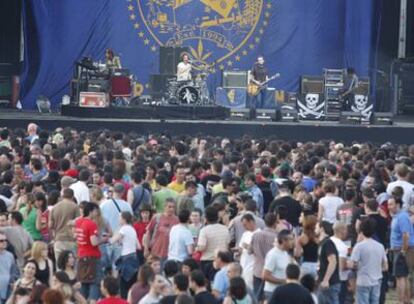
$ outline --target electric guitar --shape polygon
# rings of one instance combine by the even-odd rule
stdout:
[[[257,96],[266,85],[271,81],[275,79],[280,77],[280,73],[277,73],[265,81],[259,84],[256,83],[252,81],[248,84],[247,91],[250,96]]]

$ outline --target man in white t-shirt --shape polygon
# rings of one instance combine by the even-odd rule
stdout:
[[[79,181],[78,181],[74,183],[69,187],[74,191],[74,197],[75,197],[78,204],[82,202],[83,201],[89,202],[90,200],[90,194],[89,189],[87,184],[89,180],[90,176],[90,172],[86,169],[82,170],[81,170],[78,177],[79,177]]]
[[[402,187],[404,191],[402,199],[403,203],[403,209],[407,209],[412,205],[414,196],[414,185],[408,182],[407,179],[410,172],[409,167],[405,164],[398,164],[395,171],[396,173],[397,181],[392,182],[388,184],[387,189],[387,194],[392,196],[392,192],[395,187],[398,186]]]
[[[339,262],[339,275],[341,284],[340,289],[339,297],[340,303],[344,303],[347,295],[348,289],[349,270],[346,270],[347,266],[348,252],[349,247],[344,241],[347,237],[347,229],[348,229],[346,224],[342,222],[336,222],[333,227],[334,235],[330,238],[335,245],[338,252]]]
[[[338,207],[345,203],[341,198],[336,195],[336,187],[335,182],[331,180],[326,180],[323,185],[323,189],[325,193],[325,196],[319,200],[318,221],[326,221],[332,224],[336,222],[337,215],[337,211]]]
[[[258,231],[255,221],[255,219],[251,213],[247,213],[243,215],[241,220],[244,227],[245,231],[242,236],[238,245],[241,250],[240,263],[243,269],[242,276],[246,283],[247,287],[253,288],[253,268],[255,260],[254,255],[249,253],[249,249],[251,244],[252,237],[255,232]]]
[[[293,258],[290,256],[289,251],[293,248],[294,240],[293,236],[290,231],[286,230],[282,230],[278,235],[277,239],[277,243],[275,247],[268,252],[265,259],[265,263],[263,271],[262,278],[265,282],[264,290],[266,299],[269,300],[274,290],[279,286],[286,283],[286,268],[289,264],[294,262]]]
[[[177,81],[186,81],[191,80],[191,74],[192,66],[190,62],[189,63],[189,58],[188,54],[183,54],[182,57],[182,61],[178,64],[177,69]]]
[[[181,262],[190,257],[193,252],[194,245],[194,241],[193,236],[191,232],[188,227],[191,212],[187,209],[183,209],[179,211],[178,217],[180,223],[172,227],[169,236],[168,260],[173,260]]]

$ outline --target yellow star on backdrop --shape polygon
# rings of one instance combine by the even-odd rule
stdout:
[[[252,44],[250,44],[249,47],[250,49],[254,49],[254,45]]]
[[[144,33],[142,31],[138,33],[138,35],[140,38],[144,37]]]
[[[265,21],[263,21],[263,25],[266,26],[268,25],[268,23],[265,19]]]
[[[233,64],[233,62],[232,61],[228,61],[227,64],[228,66],[232,66]]]
[[[135,29],[138,29],[140,25],[139,23],[135,23],[134,26]]]
[[[225,68],[223,64],[221,64],[220,66],[219,64],[219,69],[221,70],[225,70],[223,69]]]
[[[243,50],[242,53],[243,56],[245,56],[249,53],[245,50]]]
[[[155,52],[157,49],[157,47],[155,45],[151,47],[151,51]]]
[[[130,17],[131,20],[135,20],[136,19],[136,15],[135,14],[131,14]]]
[[[264,33],[264,29],[262,27],[259,31],[260,34],[263,34]]]
[[[132,11],[134,8],[134,6],[133,5],[129,5],[128,8],[128,10]]]
[[[256,37],[255,40],[256,43],[259,43],[260,42],[260,38],[258,37]]]
[[[272,8],[272,4],[269,2],[267,5],[268,10],[269,9]]]
[[[149,44],[149,40],[147,39],[145,39],[144,42],[145,45],[148,45]]]
[[[241,58],[238,54],[236,57],[235,55],[235,60],[238,61],[240,61]]]

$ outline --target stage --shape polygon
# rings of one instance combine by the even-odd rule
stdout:
[[[0,113],[0,127],[17,128],[26,128],[28,123],[35,122],[42,128],[52,130],[58,127],[71,127],[87,131],[102,129],[127,132],[136,132],[144,135],[158,133],[166,133],[172,135],[187,135],[196,136],[200,135],[223,136],[231,138],[239,138],[246,134],[253,136],[257,139],[265,137],[273,137],[277,139],[304,141],[313,141],[328,139],[350,143],[354,141],[380,143],[389,141],[398,144],[413,144],[412,136],[414,132],[414,116],[395,117],[393,126],[375,125],[346,125],[335,122],[311,121],[289,122],[232,121],[219,118],[210,120],[204,119],[191,120],[187,119],[164,119],[134,118],[130,117],[126,118],[112,117],[106,113],[106,117],[95,117],[87,116],[81,117],[67,116],[67,108],[64,112],[66,116],[59,113],[40,114],[36,112],[21,112],[14,110],[2,109]],[[187,109],[182,111],[191,111]]]

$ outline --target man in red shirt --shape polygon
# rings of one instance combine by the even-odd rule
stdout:
[[[108,276],[101,283],[101,291],[105,298],[97,302],[97,304],[128,304],[128,302],[118,296],[119,292],[119,284],[118,280],[112,277]]]
[[[81,294],[87,299],[94,300],[96,301],[100,296],[99,285],[103,275],[102,270],[102,265],[100,265],[99,260],[101,256],[101,253],[99,249],[99,245],[108,242],[108,236],[100,237],[98,233],[98,227],[96,223],[93,219],[97,217],[99,206],[93,203],[87,203],[83,211],[83,216],[75,221],[75,233],[78,250],[78,256],[79,260],[78,265],[78,272],[79,280],[81,283]]]

